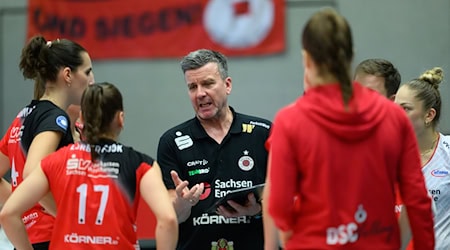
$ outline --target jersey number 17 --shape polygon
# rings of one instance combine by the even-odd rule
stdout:
[[[107,185],[93,185],[93,188],[94,192],[99,192],[101,193],[101,197],[100,204],[98,209],[96,218],[95,223],[97,225],[101,225],[103,222],[104,214],[108,199],[109,193],[109,186]],[[81,224],[85,224],[86,222],[86,206],[88,190],[88,184],[83,184],[79,185],[76,190],[79,195],[78,219],[78,223]]]

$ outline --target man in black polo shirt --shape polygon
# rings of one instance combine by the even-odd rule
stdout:
[[[157,158],[162,170],[165,184],[170,191],[180,224],[178,249],[264,249],[262,219],[258,216],[261,212],[261,205],[252,193],[248,195],[246,202],[241,205],[232,201],[227,202],[231,209],[220,205],[214,212],[209,209],[218,200],[232,190],[253,186],[264,183],[266,175],[267,153],[264,145],[269,133],[271,121],[238,113],[228,105],[227,98],[232,88],[232,79],[228,75],[227,62],[225,56],[218,52],[202,49],[190,53],[182,60],[181,64],[192,105],[196,113],[195,117],[169,130],[162,135],[159,142]]]

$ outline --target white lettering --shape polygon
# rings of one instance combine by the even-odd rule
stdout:
[[[395,205],[395,213],[400,213],[402,209],[402,205]]]
[[[209,215],[205,213],[202,216],[193,218],[193,225],[196,226],[204,225],[221,224],[247,224],[251,223],[250,217],[245,216],[229,218],[219,215]]]
[[[10,133],[10,138],[8,139],[12,140],[14,139],[16,140],[20,139],[23,133],[24,126],[23,125],[19,127],[12,127]]]
[[[330,227],[326,230],[327,234],[326,241],[327,245],[333,245],[337,244],[338,240],[338,236],[336,228]]]
[[[194,160],[187,163],[187,166],[190,167],[198,165],[204,166],[208,164],[208,161],[205,159],[201,159],[203,160]]]
[[[227,181],[222,181],[218,179],[218,180],[215,181],[215,188],[232,188],[236,189],[239,188],[252,187],[254,182],[246,180],[240,181],[236,181],[232,179],[231,179]]]
[[[326,244],[330,245],[334,245],[338,244],[340,245],[344,245],[348,243],[352,243],[358,240],[358,226],[356,223],[360,224],[366,221],[368,215],[364,208],[362,204],[360,204],[357,209],[354,215],[355,222],[351,222],[347,224],[342,224],[335,227],[328,227],[326,231]]]
[[[68,243],[79,244],[85,244],[106,245],[116,245],[119,243],[118,240],[112,240],[114,239],[110,236],[103,236],[83,235],[79,235],[76,233],[70,233],[72,234],[68,234],[64,235],[64,242]]]
[[[93,163],[89,160],[74,158],[67,160],[66,165],[66,175],[78,175],[87,176],[95,178],[117,178],[120,171],[120,164],[117,162],[107,162]]]
[[[25,214],[22,218],[23,223],[25,224],[29,222],[31,220],[37,219],[39,216],[37,212],[33,212],[33,213],[26,215]]]
[[[326,243],[329,245],[334,245],[338,244],[343,245],[354,242],[358,240],[358,236],[357,232],[358,226],[354,223],[352,222],[346,225],[342,224],[337,227],[331,227],[327,228],[327,234]]]
[[[250,124],[259,126],[263,127],[267,129],[270,129],[270,125],[266,124],[266,123],[254,121],[250,121]]]
[[[227,181],[222,181],[218,179],[218,180],[215,181],[215,188],[214,190],[215,198],[221,198],[225,196],[226,194],[235,189],[248,187],[252,187],[253,186],[253,182],[248,180],[242,180],[236,181],[232,179],[231,179]]]
[[[95,151],[100,154],[109,153],[122,153],[123,151],[123,145],[116,144],[112,144],[110,145],[103,145],[103,147],[99,146],[100,145],[95,146]]]
[[[229,190],[225,191],[223,191],[219,189],[215,189],[215,197],[217,198],[221,198],[225,196],[230,192]]]
[[[34,110],[35,106],[31,108],[27,107],[24,108],[18,113],[17,118],[23,118],[27,116]]]
[[[77,144],[72,144],[72,147],[71,145],[70,150],[78,150],[87,152],[91,152],[91,148],[89,144],[83,143],[75,143]]]

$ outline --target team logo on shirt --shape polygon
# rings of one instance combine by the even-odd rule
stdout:
[[[431,175],[435,177],[444,177],[449,175],[449,172],[445,170],[435,169],[431,171]]]
[[[222,238],[217,241],[212,241],[211,244],[211,250],[233,250],[234,248],[233,244],[234,245],[233,241],[227,241],[226,239]]]
[[[67,130],[68,125],[68,121],[66,117],[61,115],[56,118],[56,124],[60,127],[65,130]]]
[[[252,133],[255,126],[256,125],[248,124],[243,123],[242,126],[242,132],[247,133]]]
[[[174,134],[177,136],[174,140],[179,150],[182,150],[190,147],[193,145],[193,141],[191,137],[188,135],[184,135],[184,137],[180,131],[178,131]]]
[[[345,223],[332,227],[328,227],[326,231],[326,236],[327,234],[326,241],[327,245],[344,245],[349,243],[353,243],[357,241],[359,237],[359,232],[358,225],[362,225],[366,220],[368,215],[362,204],[360,204],[354,215],[354,221],[349,221]]]
[[[254,160],[248,155],[250,151],[246,150],[242,152],[244,153],[244,155],[240,157],[238,161],[238,165],[243,171],[247,171],[251,170],[254,166]]]

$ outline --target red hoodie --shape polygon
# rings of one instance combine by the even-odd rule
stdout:
[[[286,244],[287,249],[400,249],[400,240],[398,222],[394,212],[395,200],[395,183],[399,185],[400,194],[407,209],[416,249],[434,249],[433,219],[431,209],[431,201],[427,193],[421,168],[418,147],[412,127],[404,111],[398,106],[375,92],[355,83],[349,106],[345,109],[339,84],[333,84],[312,88],[294,103],[280,110],[275,119],[270,140],[271,167],[270,176],[269,212],[278,228],[284,231],[293,231],[293,235]],[[297,209],[294,205],[294,197],[298,197],[300,205]]]

